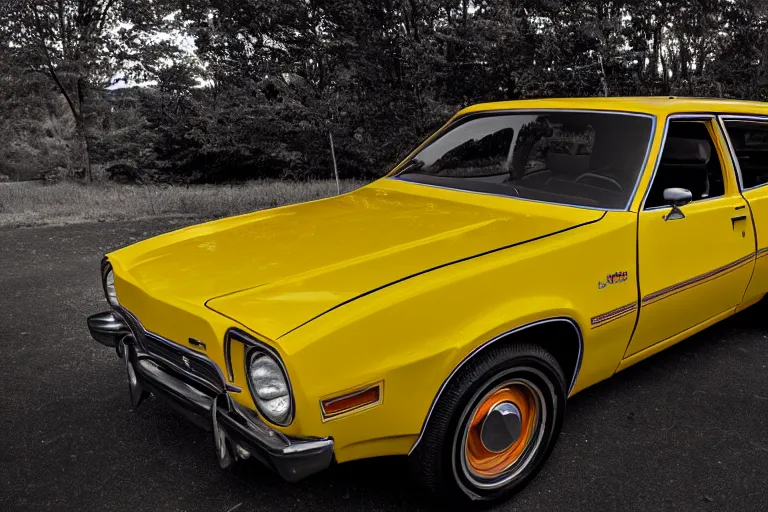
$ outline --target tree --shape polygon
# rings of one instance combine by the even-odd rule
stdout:
[[[15,61],[48,77],[65,100],[73,117],[83,160],[84,177],[88,182],[92,178],[86,103],[90,88],[106,86],[117,71],[127,73],[138,79],[151,79],[157,71],[161,57],[171,57],[180,52],[163,36],[177,28],[169,5],[163,1],[133,0],[4,0],[0,21],[0,41],[6,41],[5,46]]]
[[[70,105],[80,145],[89,147],[95,164],[135,170],[138,176],[200,181],[238,180],[259,177],[307,178],[333,176],[328,134],[332,132],[341,176],[370,178],[380,175],[461,107],[477,102],[556,96],[680,95],[768,99],[768,8],[765,0],[95,0],[0,0],[0,87],[22,87],[27,76],[19,66],[42,73],[65,100],[37,104],[33,114],[10,114],[29,123],[12,123],[18,135],[43,133],[32,117],[54,119],[71,144],[69,125],[59,121],[61,106]],[[150,88],[105,94],[102,86],[117,74],[154,81]],[[172,48],[177,34],[186,34],[191,51],[183,55]],[[13,99],[0,106],[0,124],[4,111],[22,112],[26,104]],[[42,164],[65,162],[51,150]]]

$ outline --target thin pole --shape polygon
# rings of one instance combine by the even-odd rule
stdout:
[[[334,170],[335,178],[337,186],[337,195],[340,195],[340,184],[335,155],[334,144],[331,132],[329,130],[329,137],[332,156]]]

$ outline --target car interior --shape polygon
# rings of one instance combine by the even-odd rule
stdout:
[[[768,123],[751,121],[726,121],[727,131],[739,164],[744,188],[750,188],[760,186],[768,182]]]
[[[647,153],[650,123],[647,118],[617,115],[591,114],[575,119],[562,115],[554,114],[549,116],[543,116],[517,130],[506,128],[466,141],[443,154],[430,165],[419,165],[418,157],[399,175],[402,179],[481,192],[510,195],[548,202],[620,209],[625,207],[634,189],[639,171]]]
[[[724,185],[722,169],[718,155],[705,121],[672,121],[669,126],[661,158],[645,203],[645,209],[664,206],[668,203],[663,198],[663,191],[668,188],[682,188],[691,191],[693,201],[706,199],[724,195]]]

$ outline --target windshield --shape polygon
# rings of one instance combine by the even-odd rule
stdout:
[[[403,165],[396,176],[404,180],[464,190],[504,195],[560,204],[622,210],[627,207],[645,161],[653,125],[651,116],[617,113],[552,111],[548,112],[489,114],[471,115],[460,119]]]

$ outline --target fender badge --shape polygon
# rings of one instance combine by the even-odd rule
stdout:
[[[610,284],[616,284],[627,281],[628,277],[628,271],[620,271],[612,274],[606,275],[606,282],[598,281],[598,289],[602,289],[606,287]]]

